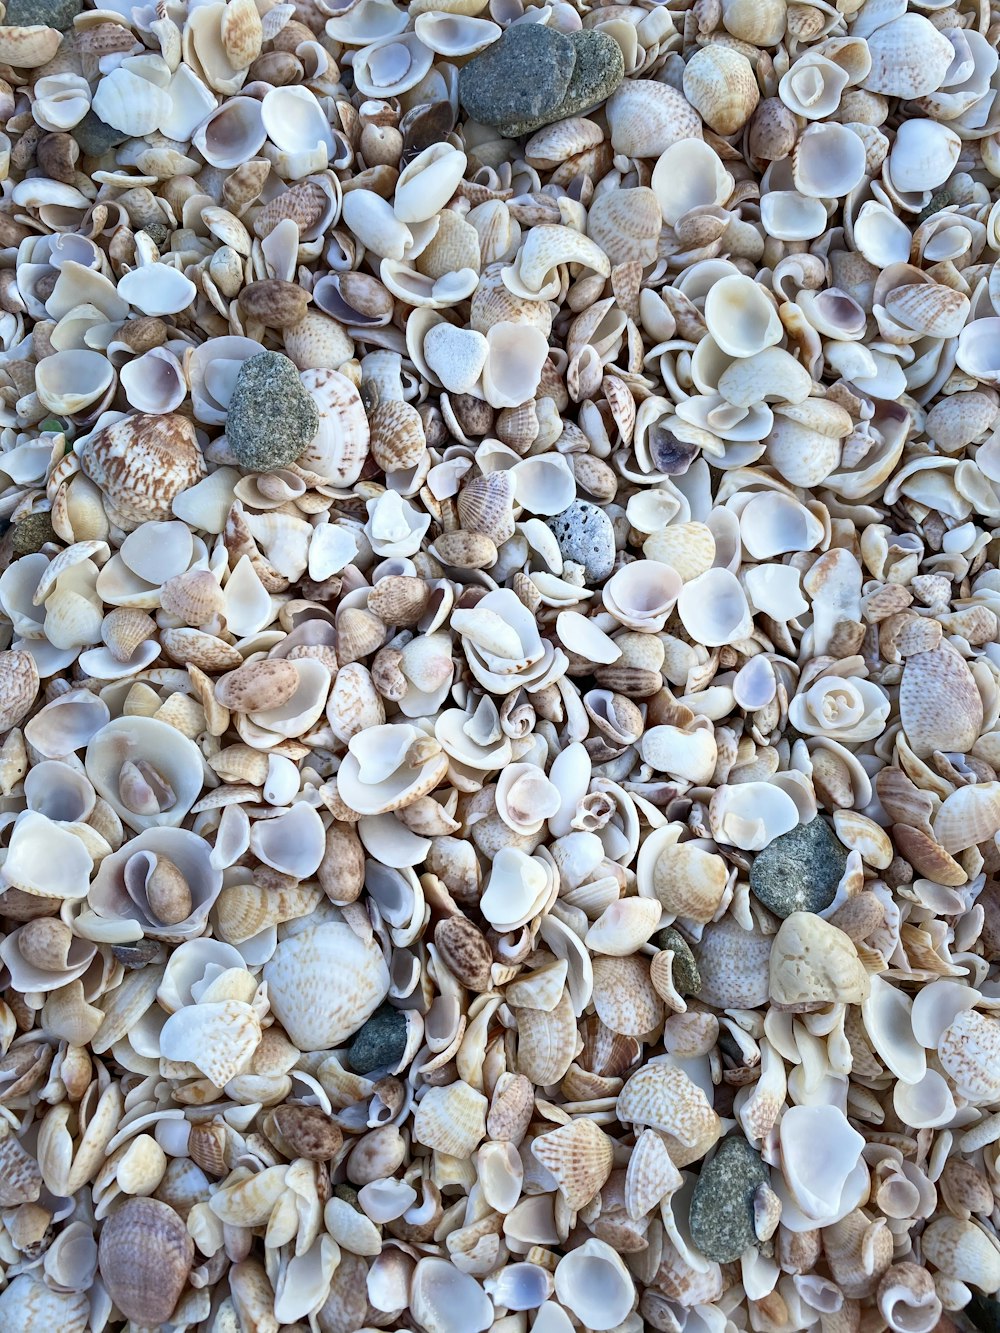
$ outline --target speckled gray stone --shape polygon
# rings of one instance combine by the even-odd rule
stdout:
[[[13,555],[17,557],[37,552],[48,542],[58,541],[52,523],[50,511],[38,511],[28,515],[16,523],[13,530]]]
[[[267,351],[245,360],[238,374],[226,417],[226,436],[233,453],[242,467],[257,472],[269,472],[293,462],[316,435],[319,427],[319,417],[315,403],[301,382],[297,368],[289,358],[278,353]]]
[[[618,43],[606,33],[592,30],[584,30],[566,34],[574,50],[574,61],[572,75],[562,100],[539,115],[525,118],[505,120],[499,127],[506,137],[520,137],[530,134],[548,124],[590,111],[599,105],[615,91],[624,78],[624,57]]]
[[[84,117],[72,130],[73,136],[79,145],[81,152],[88,157],[99,158],[128,139],[129,135],[118,130],[104,122],[91,110]]]
[[[782,920],[797,911],[820,912],[830,905],[846,865],[847,853],[824,820],[818,816],[808,824],[801,825],[775,839],[756,856],[750,870],[750,887],[759,900]]]
[[[672,977],[673,983],[679,994],[683,996],[696,996],[701,988],[701,979],[696,960],[687,942],[677,930],[669,926],[657,932],[651,940],[659,949],[673,951]]]
[[[613,569],[615,556],[615,537],[613,525],[604,511],[589,502],[577,500],[561,513],[547,520],[547,524],[555,536],[564,559],[582,565],[588,582],[600,582],[607,578]]]
[[[73,24],[73,20],[83,10],[82,0],[8,0],[4,24],[11,27],[41,25],[66,32]]]
[[[759,1185],[768,1181],[768,1173],[759,1155],[740,1134],[736,1134],[723,1140],[712,1160],[702,1168],[691,1199],[689,1221],[692,1240],[700,1252],[708,1258],[720,1263],[734,1262],[749,1248],[757,1245],[753,1215],[753,1197]]]
[[[382,1005],[366,1022],[355,1036],[348,1053],[348,1063],[354,1072],[365,1075],[377,1069],[394,1068],[402,1058],[406,1047],[407,1023],[403,1013],[389,1005]]]
[[[519,24],[508,28],[502,37],[462,68],[459,78],[459,96],[465,110],[472,119],[499,128],[505,136],[526,133],[559,117],[550,114],[566,96],[577,59],[573,44],[566,35],[540,24]]]

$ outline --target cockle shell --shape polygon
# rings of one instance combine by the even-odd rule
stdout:
[[[191,423],[185,418],[170,413],[161,415],[136,414],[102,430],[85,442],[78,455],[85,474],[101,487],[119,525],[129,532],[147,520],[171,518],[171,505],[176,496],[205,478],[207,469]]]
[[[389,973],[380,950],[372,943],[361,940],[347,925],[331,922],[302,931],[282,941],[263,971],[273,1012],[300,1050],[320,1050],[338,1045],[359,1028],[383,1000],[389,989]]]
[[[721,1135],[721,1123],[703,1093],[682,1070],[666,1063],[653,1062],[631,1075],[618,1096],[616,1114],[624,1121],[659,1131],[664,1137],[668,1153],[675,1166],[682,1167],[702,1156]]]

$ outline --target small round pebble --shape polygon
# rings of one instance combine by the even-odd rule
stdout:
[[[600,582],[607,578],[613,569],[616,549],[614,529],[610,519],[600,508],[588,502],[577,500],[558,515],[547,520],[548,526],[556,537],[563,559],[583,565],[588,582]]]
[[[382,1005],[365,1023],[355,1036],[348,1053],[348,1062],[354,1073],[366,1075],[376,1069],[393,1068],[400,1062],[405,1050],[407,1035],[407,1022],[403,1013],[389,1005]]]
[[[104,122],[91,109],[73,129],[72,133],[78,144],[82,153],[89,157],[98,158],[127,140],[129,136]]]
[[[671,950],[674,954],[672,969],[673,984],[681,996],[696,996],[701,989],[701,979],[696,960],[686,940],[675,928],[668,927],[657,932],[652,941],[660,950]]]
[[[18,27],[41,25],[64,32],[72,27],[74,19],[83,9],[82,0],[8,0],[4,21],[5,26]]]
[[[812,821],[778,837],[757,854],[750,871],[750,887],[761,903],[782,919],[798,911],[821,912],[832,902],[846,865],[847,853],[825,821],[817,815]]]
[[[246,360],[240,369],[229,405],[226,420],[226,435],[231,450],[242,467],[257,472],[270,472],[294,461],[315,436],[319,427],[319,417],[315,403],[301,382],[297,368],[289,358],[278,353],[267,351]]]
[[[711,1162],[703,1166],[692,1195],[689,1218],[691,1237],[698,1250],[708,1258],[720,1263],[734,1262],[748,1249],[758,1244],[754,1228],[753,1199],[759,1185],[768,1181],[768,1173],[759,1155],[741,1135],[735,1134],[723,1140]]]

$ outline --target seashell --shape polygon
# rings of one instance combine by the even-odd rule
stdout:
[[[770,952],[770,993],[772,1000],[785,1006],[818,1003],[861,1003],[869,993],[869,980],[852,941],[841,931],[813,913],[796,912],[785,918],[772,944]]]
[[[99,795],[107,801],[126,824],[140,832],[156,826],[175,827],[180,824],[200,794],[202,777],[200,755],[195,745],[177,729],[152,718],[135,716],[119,718],[108,723],[93,735],[88,744],[84,762],[89,777]]]
[[[23,26],[11,26],[0,28],[0,59],[3,63],[24,69],[32,69],[47,65],[57,53],[62,40],[61,32],[43,25]]]
[[[474,389],[483,371],[491,346],[486,337],[472,329],[460,329],[443,321],[429,329],[423,340],[423,352],[428,368],[440,381],[444,388],[453,393],[467,393]]]
[[[555,1270],[555,1290],[559,1301],[579,1319],[586,1318],[594,1330],[608,1330],[619,1326],[630,1312],[634,1299],[634,1289],[631,1277],[622,1260],[612,1247],[601,1240],[590,1238],[559,1260]]]
[[[217,109],[209,113],[193,133],[192,142],[210,165],[225,169],[240,168],[259,152],[267,136],[261,112],[261,103],[255,98],[237,96],[224,101]]]
[[[367,97],[394,97],[406,92],[420,83],[427,75],[433,62],[434,53],[417,36],[415,32],[401,34],[397,31],[371,42],[356,53],[353,62],[356,88]]]
[[[35,376],[35,390],[42,405],[53,412],[71,415],[81,412],[104,396],[114,380],[113,366],[98,353],[86,350],[59,351],[45,358],[37,366]]]
[[[363,941],[345,924],[330,922],[307,929],[280,942],[263,971],[273,1012],[299,1050],[323,1050],[340,1044],[370,1017],[389,991],[389,972],[376,944]]]
[[[169,1016],[160,1033],[160,1051],[163,1058],[191,1063],[215,1086],[222,1087],[236,1076],[245,1068],[261,1039],[261,1024],[250,1004],[234,999],[226,999],[216,1002],[204,1002],[186,1006]]]
[[[556,1181],[568,1207],[576,1211],[586,1206],[599,1192],[609,1177],[613,1164],[613,1143],[592,1120],[582,1118],[532,1139],[531,1152]]]
[[[350,486],[358,479],[369,451],[370,437],[369,425],[359,393],[352,382],[337,371],[324,368],[311,368],[302,372],[300,378],[316,405],[320,422],[319,431],[297,460],[299,466],[338,486]]]
[[[984,1291],[991,1293],[1000,1288],[1000,1255],[987,1234],[971,1221],[953,1217],[940,1217],[929,1223],[923,1235],[922,1251],[925,1259],[946,1275],[961,1282],[969,1282]]]
[[[652,1062],[632,1074],[623,1087],[617,1099],[616,1113],[621,1121],[656,1130],[662,1135],[671,1160],[678,1168],[699,1159],[721,1135],[721,1125],[704,1094],[681,1069],[664,1063]]]
[[[651,1031],[662,1023],[663,1011],[661,1000],[650,979],[648,962],[642,957],[620,957],[596,956],[593,962],[595,1008],[603,1023],[613,1031],[628,1036],[638,1036]]]
[[[158,1200],[146,1198],[129,1198],[105,1220],[100,1237],[98,1263],[101,1276],[114,1303],[126,1318],[148,1326],[170,1321],[193,1264],[194,1246],[183,1221],[174,1210]]]
[[[0,1294],[0,1314],[11,1333],[37,1333],[42,1329],[56,1327],[68,1333],[85,1333],[89,1317],[89,1302],[85,1291],[56,1290],[29,1275],[15,1276]]]
[[[410,1307],[415,1321],[426,1329],[441,1333],[483,1333],[493,1324],[494,1307],[486,1293],[472,1276],[443,1259],[422,1257],[413,1270],[410,1287]]]
[[[955,650],[943,642],[935,649],[906,658],[900,689],[900,719],[910,745],[917,757],[926,757],[936,749],[966,751],[974,743],[982,726],[983,712],[982,701],[968,666]]]
[[[487,1099],[461,1079],[444,1087],[429,1087],[416,1106],[413,1128],[415,1140],[437,1151],[464,1158],[472,1154],[486,1134]]]
[[[685,214],[696,207],[725,205],[733,189],[733,178],[725,169],[721,160],[711,147],[697,139],[684,138],[668,147],[659,157],[651,179],[651,186],[659,202],[664,221],[671,227]]]
[[[134,414],[89,437],[80,450],[79,457],[84,473],[102,488],[114,522],[129,532],[145,521],[170,518],[172,501],[179,493],[200,481],[206,474],[206,467],[191,422],[175,414],[160,415]]]
[[[756,108],[760,95],[752,66],[745,56],[719,43],[706,46],[695,52],[685,65],[683,77],[684,96],[711,129],[722,136],[732,134],[742,129]]]
[[[666,83],[626,79],[607,101],[606,110],[614,151],[630,158],[648,158],[659,157],[677,142],[686,139],[700,139],[702,135],[701,121],[697,112],[679,90]]]
[[[836,1216],[841,1197],[849,1176],[858,1164],[865,1140],[849,1124],[842,1111],[832,1106],[792,1106],[783,1115],[778,1127],[781,1156],[781,1173],[792,1199],[806,1217],[822,1225]]]
[[[779,342],[783,335],[783,329],[773,304],[762,287],[743,275],[735,274],[722,278],[711,286],[705,301],[705,318],[709,331],[720,348],[732,357],[752,357]]]
[[[579,1039],[572,1004],[566,991],[550,1012],[527,1007],[514,1010],[518,1028],[517,1073],[539,1086],[548,1086],[564,1078],[575,1056]]]
[[[636,869],[640,895],[657,900],[667,913],[703,923],[712,920],[720,906],[728,881],[728,871],[721,857],[692,844],[678,842],[682,826],[674,824],[665,826],[651,833],[642,843]]]
[[[30,713],[39,689],[39,675],[34,660],[29,653],[18,650],[0,652],[0,731],[7,732],[21,723]]]
[[[941,86],[946,72],[954,56],[954,52],[944,35],[936,30],[927,18],[917,14],[904,14],[877,28],[866,38],[872,67],[861,85],[869,91],[907,98],[916,98],[932,93]]]
[[[912,1328],[915,1333],[929,1333],[937,1324],[942,1312],[942,1308],[929,1273],[915,1264],[905,1262],[890,1267],[880,1280],[877,1293],[877,1301],[880,1312],[891,1328],[898,1327]]]
[[[684,584],[678,597],[677,610],[685,629],[695,642],[713,646],[736,642],[750,635],[753,623],[745,595],[736,577],[727,570],[715,567]]]
[[[606,193],[594,201],[588,213],[587,222],[588,234],[605,253],[613,265],[636,260],[645,264],[654,259],[662,222],[659,203],[653,191],[647,187],[638,187],[633,189]]]

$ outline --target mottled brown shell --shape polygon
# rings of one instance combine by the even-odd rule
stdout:
[[[79,456],[83,472],[102,489],[110,518],[126,531],[132,531],[146,521],[171,519],[173,498],[207,476],[206,465],[191,421],[176,413],[157,415],[139,413],[124,418],[89,438],[80,449]]]

